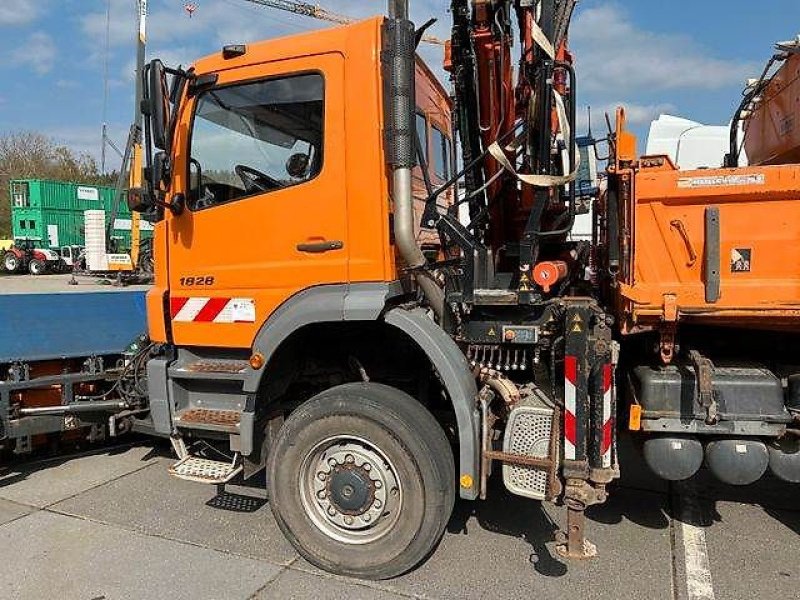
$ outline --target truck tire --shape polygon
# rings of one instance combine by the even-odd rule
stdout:
[[[455,497],[455,471],[452,450],[443,431],[433,416],[412,397],[399,390],[377,383],[354,383],[334,387],[315,396],[290,415],[272,445],[267,466],[268,493],[272,511],[281,530],[301,555],[311,563],[331,573],[367,579],[387,579],[404,573],[420,563],[440,540],[453,508]]]
[[[6,252],[3,257],[3,267],[6,272],[11,273],[15,273],[19,268],[19,260],[17,256],[12,252]]]
[[[44,274],[46,271],[46,264],[42,261],[38,259],[32,259],[28,265],[28,270],[31,275],[38,276]]]

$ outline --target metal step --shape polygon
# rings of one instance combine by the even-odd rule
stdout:
[[[182,428],[198,430],[215,431],[238,434],[241,415],[241,412],[234,410],[218,410],[197,408],[193,408],[178,413],[175,417],[175,425]]]
[[[223,484],[228,482],[241,472],[243,468],[241,464],[237,465],[237,459],[230,463],[222,461],[213,460],[192,456],[187,456],[171,466],[168,470],[171,475],[184,480],[209,484]]]
[[[182,363],[177,363],[169,369],[169,375],[176,379],[228,380],[231,381],[243,381],[249,366],[248,362],[243,360],[219,360],[196,360],[192,362]]]

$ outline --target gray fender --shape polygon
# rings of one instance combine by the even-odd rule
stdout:
[[[461,498],[474,499],[478,496],[479,464],[479,444],[480,419],[476,404],[477,386],[466,359],[456,343],[420,309],[407,310],[396,308],[385,313],[384,322],[406,333],[426,354],[439,375],[453,404],[459,430],[459,479],[465,475],[471,476],[472,487],[460,487]],[[375,321],[380,319],[389,299],[403,294],[399,282],[319,286],[302,291],[285,302],[262,326],[254,341],[253,351],[262,354],[267,365],[281,344],[300,328],[315,323],[350,321]],[[247,369],[243,389],[246,394],[258,393],[264,370]]]
[[[419,308],[410,310],[398,308],[386,312],[385,322],[403,331],[420,346],[436,369],[449,395],[455,411],[459,433],[459,481],[467,474],[472,480],[472,487],[460,486],[460,497],[472,500],[478,496],[480,433],[480,417],[476,405],[477,389],[476,382],[463,353],[451,337],[430,319],[425,311]]]
[[[280,345],[297,330],[307,325],[318,323],[348,321],[373,321],[378,319],[390,299],[403,294],[400,282],[389,283],[369,283],[325,285],[308,288],[294,295],[281,305],[267,320],[260,329],[253,343],[253,351],[264,355],[264,364],[269,364],[273,355]],[[246,394],[254,394],[258,391],[264,370],[247,369],[243,390]]]

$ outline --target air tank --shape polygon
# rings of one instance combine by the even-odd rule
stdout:
[[[719,439],[709,442],[706,446],[705,456],[707,465],[710,470],[718,479],[727,484],[740,486],[752,484],[763,476],[770,462],[769,453],[765,444],[761,440],[743,439]]]
[[[800,438],[794,437],[787,437],[772,442],[768,445],[769,453],[769,467],[773,474],[780,479],[792,483],[800,483]]]
[[[653,472],[663,479],[670,481],[680,481],[690,478],[698,471],[703,461],[703,447],[700,441],[694,437],[673,435],[675,436],[658,436],[649,438],[645,441],[643,450],[646,463]]]

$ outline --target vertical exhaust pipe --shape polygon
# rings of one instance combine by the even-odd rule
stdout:
[[[415,129],[416,104],[415,99],[415,58],[416,52],[415,27],[408,17],[408,0],[389,0],[389,18],[384,25],[383,38],[383,59],[386,115],[385,142],[388,161],[393,170],[394,234],[398,252],[414,275],[416,281],[436,316],[441,320],[444,310],[444,292],[432,277],[423,269],[427,261],[416,241],[414,233],[414,218],[412,184],[412,170],[416,162]]]

